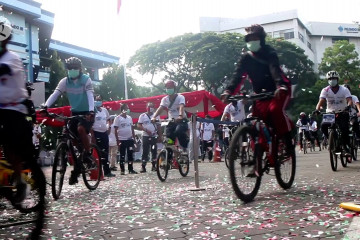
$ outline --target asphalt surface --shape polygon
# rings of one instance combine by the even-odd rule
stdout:
[[[253,202],[245,204],[236,198],[230,184],[228,172],[224,162],[208,163],[210,162],[199,163],[200,187],[206,190],[196,191],[193,164],[188,177],[182,178],[177,170],[170,170],[168,180],[163,183],[159,181],[155,172],[121,176],[119,171],[113,173],[118,175],[101,182],[99,187],[94,191],[87,190],[80,177],[77,185],[69,186],[66,179],[61,198],[55,202],[52,198],[50,186],[48,190],[48,209],[46,213],[47,222],[42,239],[307,239],[360,239],[360,233],[357,227],[359,222],[356,213],[339,208],[339,203],[360,200],[359,181],[360,161],[354,162],[343,168],[339,161],[337,173],[330,169],[329,155],[327,151],[320,152],[318,150],[307,154],[297,153],[297,172],[294,186],[288,191],[282,190],[278,185],[272,171],[264,177],[259,193]],[[0,229],[0,239],[24,239],[30,231],[26,225],[18,225]],[[51,168],[46,166],[44,170],[50,182]],[[135,169],[140,171],[140,163],[135,163]]]

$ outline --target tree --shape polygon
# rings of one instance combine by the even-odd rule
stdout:
[[[163,82],[170,77],[178,83],[178,90],[181,89],[185,91],[197,90],[202,87],[218,96],[232,75],[237,61],[245,47],[244,36],[238,33],[231,33],[219,34],[211,32],[206,33],[190,34],[186,34],[165,40],[166,41],[148,44],[139,49],[129,62],[129,67],[136,67],[141,74],[150,74],[151,78],[150,83],[155,87],[159,87],[153,81],[154,76],[157,74],[162,77]],[[286,73],[294,82],[303,84],[306,86],[311,86],[316,78],[312,67],[313,63],[309,60],[302,49],[297,47],[293,44],[282,40],[268,39],[269,43],[274,46],[279,53],[280,60]]]
[[[67,76],[67,74],[63,64],[56,51],[53,51],[53,53],[50,58],[51,58],[50,71],[49,83],[47,83],[46,99],[52,94],[61,79]],[[70,104],[69,103],[67,97],[62,96],[55,102],[54,106],[58,107],[62,106],[66,106]]]
[[[355,81],[360,81],[360,63],[359,56],[355,49],[355,45],[352,43],[350,43],[346,40],[341,40],[334,43],[332,47],[326,48],[321,62],[319,68],[320,73],[325,74],[331,70],[335,70],[340,73],[340,78],[347,81],[353,85],[355,85]]]

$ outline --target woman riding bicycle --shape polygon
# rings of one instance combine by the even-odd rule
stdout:
[[[252,25],[252,26],[245,28],[246,33],[245,38],[249,51],[242,55],[238,63],[232,80],[223,94],[222,97],[225,101],[229,96],[238,92],[246,76],[248,76],[251,80],[254,93],[269,92],[275,92],[275,98],[264,100],[258,100],[254,103],[253,112],[253,116],[262,119],[274,128],[275,133],[280,137],[284,137],[287,149],[287,154],[290,155],[294,153],[294,144],[293,144],[291,131],[294,127],[293,122],[289,119],[284,110],[289,101],[291,94],[291,83],[285,76],[280,67],[278,56],[273,48],[265,44],[265,40],[266,34],[262,26],[258,25]]]

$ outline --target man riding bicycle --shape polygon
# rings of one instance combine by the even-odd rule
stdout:
[[[94,121],[94,98],[92,82],[89,76],[83,73],[82,72],[82,63],[80,59],[75,57],[71,57],[65,61],[68,72],[67,77],[61,79],[58,85],[52,94],[47,100],[43,107],[46,108],[54,104],[58,97],[66,92],[70,103],[72,115],[74,116],[79,115],[85,115],[85,118],[75,118],[70,120],[70,131],[80,138],[85,150],[84,161],[93,164],[94,160],[90,152],[90,142],[88,136]],[[74,169],[71,173],[69,180],[70,185],[76,184],[80,169],[75,165]]]
[[[6,157],[12,165],[17,190],[14,198],[17,203],[23,201],[26,196],[26,191],[27,185],[21,176],[22,163],[25,162],[32,164],[36,164],[36,160],[32,161],[29,158],[34,155],[35,151],[32,141],[32,123],[26,119],[31,110],[27,108],[26,103],[29,97],[25,84],[24,70],[23,63],[19,56],[7,49],[7,45],[12,37],[12,28],[10,23],[5,17],[0,17],[0,145],[3,145]]]
[[[340,112],[338,111],[343,111],[347,109],[350,109],[353,103],[351,94],[349,90],[345,87],[339,85],[339,76],[338,72],[334,71],[330,71],[326,74],[326,78],[328,81],[329,86],[323,88],[320,94],[319,101],[314,112],[318,114],[323,104],[326,102],[327,104],[326,112],[330,113],[333,112],[339,112],[340,113],[336,114],[336,122],[341,130],[342,141],[346,154],[350,155],[349,142],[350,144],[349,133],[349,112]],[[330,123],[324,122],[321,125],[321,129],[327,139],[329,135],[328,129],[331,125]]]
[[[284,110],[291,96],[291,83],[285,76],[281,70],[278,57],[274,49],[265,43],[266,34],[262,26],[256,24],[249,27],[245,28],[246,33],[245,40],[249,51],[243,54],[237,64],[232,80],[224,92],[222,98],[226,98],[230,95],[237,93],[247,75],[251,80],[254,93],[269,92],[275,92],[275,98],[264,100],[258,100],[254,103],[253,112],[253,116],[262,119],[274,128],[274,132],[281,138],[284,137],[287,149],[287,154],[291,156],[294,152],[294,146],[291,131],[294,127],[293,122],[289,119]]]

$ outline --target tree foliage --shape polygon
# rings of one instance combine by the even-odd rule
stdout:
[[[353,84],[356,81],[360,81],[360,62],[358,53],[356,51],[354,43],[350,43],[346,40],[342,40],[340,41],[336,41],[332,46],[325,49],[324,55],[322,61],[319,66],[320,73],[325,74],[331,70],[336,70],[340,75],[341,79],[348,81]]]
[[[129,67],[135,67],[142,74],[149,74],[153,77],[150,82],[154,87],[159,87],[153,80],[155,75],[162,76],[163,83],[169,77],[178,83],[178,90],[181,89],[185,91],[197,90],[201,87],[217,95],[221,92],[223,88],[231,78],[237,61],[245,48],[245,44],[243,35],[236,33],[231,33],[219,34],[211,32],[206,33],[186,34],[168,39],[162,42],[152,43],[144,46],[136,52],[129,62]],[[279,53],[280,62],[283,66],[286,73],[294,83],[300,83],[305,86],[311,86],[316,78],[312,68],[312,63],[307,57],[302,49],[289,42],[277,39],[268,39],[268,41]]]

